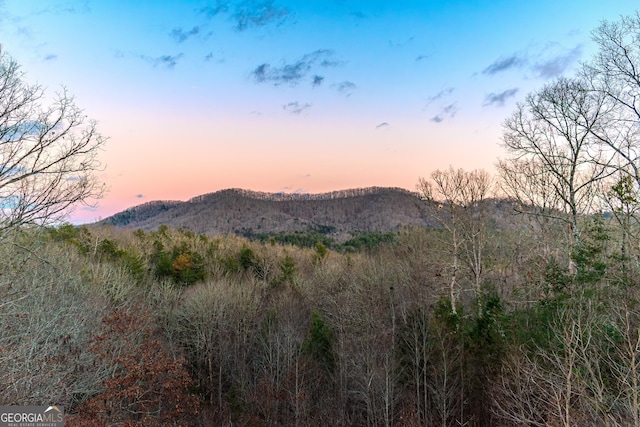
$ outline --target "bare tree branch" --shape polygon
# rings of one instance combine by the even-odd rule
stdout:
[[[28,84],[18,64],[6,54],[0,52],[0,238],[13,228],[25,225],[43,225],[57,222],[66,216],[75,205],[97,199],[103,194],[104,186],[98,182],[94,173],[101,169],[97,156],[106,139],[98,133],[96,121],[90,120],[74,103],[74,99],[64,88],[56,94],[49,106],[43,106],[45,92],[41,86]]]

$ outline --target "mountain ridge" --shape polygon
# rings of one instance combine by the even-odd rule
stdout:
[[[234,188],[222,190],[193,197],[186,201],[164,200],[151,201],[132,207],[109,217],[97,223],[126,228],[139,228],[149,232],[163,224],[171,227],[188,229],[194,232],[211,235],[292,232],[322,230],[328,230],[337,241],[345,240],[361,232],[376,231],[382,232],[395,231],[407,227],[434,226],[434,221],[428,210],[427,202],[421,199],[419,193],[396,187],[365,187],[314,194],[306,193],[270,193]]]

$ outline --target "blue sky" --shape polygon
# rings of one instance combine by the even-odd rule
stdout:
[[[109,140],[101,157],[106,169],[99,174],[110,190],[97,208],[77,211],[74,219],[87,222],[152,199],[182,199],[232,186],[272,192],[321,192],[354,187],[393,186],[414,189],[419,177],[451,165],[468,169],[482,168],[492,171],[500,151],[501,124],[527,94],[560,75],[570,75],[594,53],[590,33],[603,20],[613,20],[635,12],[633,1],[606,1],[339,1],[130,1],[0,0],[0,43],[21,64],[29,80],[44,85],[52,93],[64,84]]]

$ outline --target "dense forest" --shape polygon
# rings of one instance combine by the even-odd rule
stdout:
[[[603,24],[592,33],[599,50],[574,78],[561,77],[528,96],[504,122],[505,157],[498,162],[496,177],[482,170],[442,169],[418,180],[417,188],[434,226],[403,228],[390,233],[363,233],[347,247],[309,241],[309,235],[210,235],[164,225],[151,230],[60,224],[59,218],[68,206],[102,191],[90,178],[97,164],[81,159],[104,142],[61,97],[59,121],[26,122],[40,91],[25,91],[14,63],[3,57],[0,89],[13,95],[0,97],[0,146],[4,156],[0,171],[0,399],[2,405],[59,404],[65,408],[67,426],[229,425],[266,426],[640,426],[640,191],[640,14]],[[79,137],[62,138],[78,124],[84,130]],[[511,214],[497,216],[497,205],[508,206]]]
[[[613,216],[597,214],[580,217],[581,243],[569,251],[569,228],[563,225],[541,227],[537,220],[520,214],[499,230],[488,216],[478,224],[483,203],[479,203],[471,216],[458,215],[460,245],[455,253],[448,227],[403,230],[393,240],[342,254],[319,244],[311,249],[232,236],[213,238],[163,226],[152,232],[66,226],[40,231],[24,229],[11,236],[12,245],[2,245],[2,328],[0,363],[3,367],[0,400],[8,404],[54,401],[66,406],[68,425],[395,425],[603,425],[632,425],[640,414],[638,395],[639,324],[637,247],[622,249],[622,230]],[[476,256],[469,231],[481,229],[482,271],[473,270]]]

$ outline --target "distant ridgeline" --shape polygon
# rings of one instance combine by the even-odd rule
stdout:
[[[185,203],[181,201],[150,201],[127,209],[99,222],[116,226],[123,227],[133,223],[143,221],[155,215],[159,212],[167,211],[173,207]]]
[[[187,202],[196,203],[204,201],[208,198],[217,196],[226,193],[235,193],[243,197],[257,200],[274,201],[293,201],[316,200],[330,200],[364,196],[386,192],[393,192],[404,193],[416,197],[421,197],[419,193],[410,191],[399,187],[368,187],[352,189],[340,190],[330,192],[313,194],[311,193],[288,193],[280,192],[274,193],[260,192],[249,190],[236,188],[228,189],[202,195],[196,196]],[[149,202],[153,204],[158,202]],[[165,202],[169,204],[174,202]]]
[[[99,223],[118,227],[139,228],[148,231],[155,230],[161,225],[188,230],[209,235],[239,234],[248,238],[264,240],[272,237],[278,239],[309,242],[319,235],[328,237],[323,241],[339,244],[369,233],[394,233],[404,228],[413,227],[433,226],[435,222],[427,209],[427,203],[421,199],[419,194],[401,188],[372,187],[336,191],[318,194],[282,193],[269,193],[238,189],[229,189],[198,196],[186,201],[153,201],[133,207],[105,219]]]

